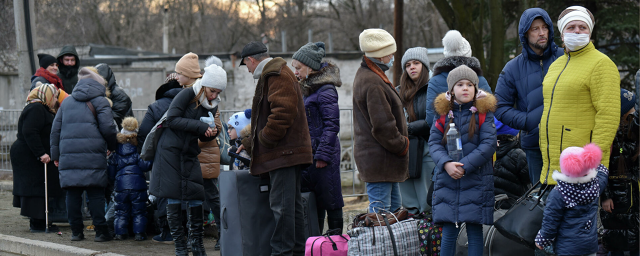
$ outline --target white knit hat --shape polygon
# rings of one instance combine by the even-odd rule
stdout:
[[[226,71],[222,68],[214,64],[204,68],[205,72],[202,78],[201,85],[205,87],[213,88],[225,91],[227,84],[227,76]]]
[[[381,29],[365,29],[359,36],[359,41],[360,47],[367,57],[377,58],[381,58],[387,56],[396,52],[397,48],[395,40],[391,34],[385,30]]]
[[[472,50],[470,45],[468,41],[461,35],[459,31],[455,30],[450,30],[445,35],[442,40],[444,48],[444,53],[443,51],[445,57],[457,56],[472,57]]]
[[[593,32],[594,22],[593,22],[591,13],[585,8],[581,6],[572,6],[565,9],[563,13],[568,12],[558,20],[558,27],[561,33],[567,24],[572,21],[579,20],[584,22],[589,26],[590,32]]]

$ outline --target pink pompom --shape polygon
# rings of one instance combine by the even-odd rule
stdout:
[[[600,148],[595,144],[594,143],[590,143],[583,147],[584,150],[581,156],[584,166],[585,169],[593,169],[597,167],[600,163],[602,158],[602,152]]]
[[[570,177],[578,177],[583,176],[584,166],[583,162],[580,155],[569,151],[566,155],[564,151],[561,156],[560,161],[561,172],[566,175]]]

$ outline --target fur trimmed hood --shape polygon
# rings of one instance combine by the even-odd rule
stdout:
[[[557,170],[553,172],[552,177],[554,180],[558,181],[562,181],[568,183],[574,184],[581,183],[587,183],[597,176],[597,170],[595,169],[591,169],[586,176],[580,177],[570,177],[558,171]]]
[[[308,96],[316,91],[321,87],[327,84],[331,84],[339,88],[342,84],[340,77],[340,71],[338,67],[333,63],[329,63],[324,64],[319,71],[313,71],[309,74],[309,78],[302,80],[299,82],[301,86],[303,95]]]
[[[450,57],[446,57],[436,62],[433,67],[433,76],[437,75],[444,72],[449,72],[455,68],[461,65],[465,65],[475,71],[478,76],[482,76],[483,75],[479,60],[475,57],[453,56]]]
[[[497,100],[493,94],[482,91],[487,95],[479,97],[476,101],[476,107],[479,113],[495,112],[497,104]],[[446,93],[442,93],[438,95],[434,101],[434,105],[436,113],[440,115],[446,115],[451,110],[449,102],[446,97]]]
[[[126,135],[121,133],[118,133],[117,136],[117,141],[120,145],[121,144],[129,143],[135,146],[137,146],[137,133],[134,133]]]

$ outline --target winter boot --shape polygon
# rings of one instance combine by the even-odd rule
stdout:
[[[103,242],[110,241],[113,239],[111,235],[109,233],[107,225],[96,225],[95,227],[96,233],[94,241],[97,242]]]
[[[203,240],[204,231],[203,220],[203,206],[202,205],[195,207],[188,207],[189,227],[189,239],[191,243],[192,254],[195,256],[206,256]]]
[[[115,237],[116,240],[127,240],[128,238],[128,234],[116,234]]]
[[[173,238],[175,247],[175,256],[188,256],[184,229],[182,225],[182,215],[181,204],[167,204],[167,218],[171,234]]]
[[[72,232],[71,241],[80,241],[85,239],[83,232],[84,227],[83,225],[75,226],[72,225],[71,228]]]
[[[43,220],[31,218],[30,221],[30,232],[33,233],[44,233],[46,230],[46,224],[45,220]]]
[[[161,230],[160,234],[153,237],[152,240],[155,242],[163,243],[168,244],[173,244],[173,237],[172,237],[166,216],[161,216],[158,222],[158,226],[160,226]]]
[[[143,241],[147,239],[147,237],[146,233],[142,232],[144,233],[136,233],[135,236],[135,241]]]
[[[338,229],[340,230],[339,234],[342,234],[343,227],[344,223],[343,222],[343,218],[338,218],[334,219],[332,218],[328,218],[328,226],[329,230],[334,229]]]

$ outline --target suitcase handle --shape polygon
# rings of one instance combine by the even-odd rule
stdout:
[[[227,218],[226,218],[227,213],[227,209],[228,208],[224,207],[222,212],[221,221],[223,225],[224,230],[225,229],[228,229]]]

